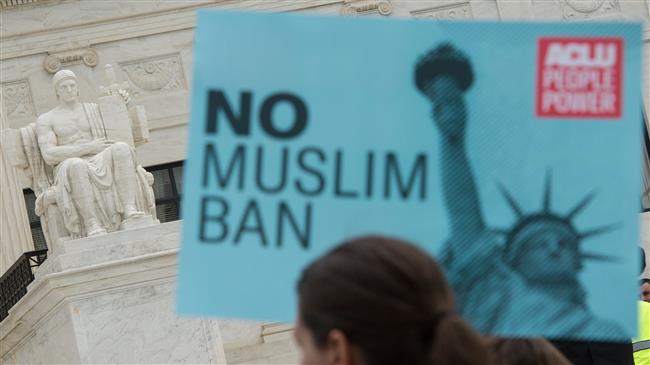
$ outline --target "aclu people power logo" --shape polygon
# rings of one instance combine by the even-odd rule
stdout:
[[[617,119],[621,117],[622,103],[621,91],[622,87],[623,40],[619,38],[593,38],[545,37],[538,40],[538,49],[536,103],[536,113],[537,117],[568,118],[608,118]]]

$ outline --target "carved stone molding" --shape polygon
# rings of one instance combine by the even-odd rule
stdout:
[[[41,2],[43,2],[43,0],[0,0],[0,9],[12,8],[17,7],[23,5]]]
[[[181,89],[186,89],[186,82],[184,76],[180,55],[176,53],[148,58],[118,63],[121,69],[127,77],[128,81],[134,86],[134,94],[146,92]]]
[[[473,16],[469,0],[465,2],[462,2],[435,7],[411,11],[412,15],[417,18],[427,18],[447,20],[462,19],[473,19]]]
[[[27,79],[23,79],[10,82],[2,83],[1,87],[3,98],[4,110],[8,119],[11,119],[36,116],[32,95],[29,83]]]
[[[351,16],[358,15],[373,14],[377,13],[384,16],[387,16],[391,14],[393,10],[393,6],[390,0],[385,0],[377,1],[357,0],[345,0],[340,12],[342,16],[343,15]]]
[[[63,52],[51,53],[44,59],[43,65],[45,70],[50,73],[55,73],[63,67],[82,63],[89,67],[95,67],[98,62],[98,56],[96,51],[91,48],[84,48]]]
[[[563,18],[568,20],[579,19],[588,19],[607,15],[620,12],[619,0],[560,0],[559,3],[563,12]]]

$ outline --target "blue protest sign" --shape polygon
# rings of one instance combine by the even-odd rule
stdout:
[[[317,17],[282,14],[252,14],[204,11],[199,13],[195,47],[191,121],[183,200],[183,228],[177,310],[182,314],[292,321],[295,315],[295,283],[304,265],[345,239],[369,233],[390,235],[414,242],[440,259],[456,292],[459,312],[481,331],[503,335],[611,339],[630,338],[635,328],[640,152],[640,24],[460,23]]]

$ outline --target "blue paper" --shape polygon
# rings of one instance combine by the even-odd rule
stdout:
[[[178,295],[178,313],[292,322],[296,314],[295,283],[305,265],[346,239],[370,233],[394,236],[416,243],[440,259],[456,292],[458,310],[477,330],[500,335],[587,339],[629,339],[635,332],[641,111],[640,94],[641,26],[627,23],[466,23],[200,11],[196,34],[191,116],[182,209],[183,226]]]

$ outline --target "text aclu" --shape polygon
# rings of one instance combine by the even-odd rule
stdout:
[[[544,63],[545,66],[576,66],[599,67],[610,67],[615,65],[617,61],[617,49],[618,45],[614,42],[591,43],[589,42],[576,42],[562,43],[558,42],[550,44]]]

